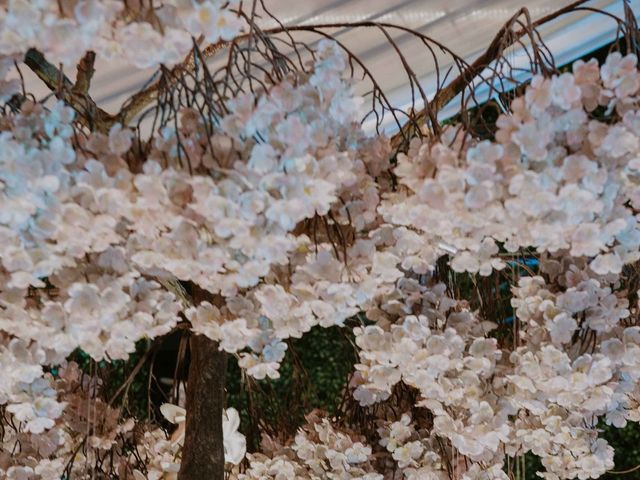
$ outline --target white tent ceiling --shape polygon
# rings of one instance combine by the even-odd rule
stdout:
[[[339,23],[358,21],[375,21],[393,23],[417,30],[444,44],[466,60],[471,61],[484,51],[497,31],[520,7],[527,6],[534,20],[572,3],[564,0],[313,0],[265,0],[266,7],[286,25]],[[411,96],[407,80],[395,51],[380,31],[374,28],[336,29],[331,32],[363,60],[396,106],[408,106]],[[543,36],[554,55],[557,64],[567,63],[612,40],[616,31],[616,24],[605,16],[585,12],[566,15],[542,28]],[[90,94],[98,103],[109,112],[116,112],[124,101],[144,84],[153,72],[137,70],[123,65],[98,63]],[[427,94],[432,93],[435,87],[435,64],[423,46],[398,32],[394,37],[405,56],[411,60],[411,65]],[[593,0],[588,6],[602,9],[619,16],[623,16],[623,0]],[[46,92],[37,79],[31,77],[28,81],[41,93]],[[446,69],[452,59],[441,56],[441,69]],[[515,50],[512,55],[515,62],[527,59]],[[640,0],[631,0],[633,11],[640,11]],[[263,20],[263,26],[268,27],[268,20]]]

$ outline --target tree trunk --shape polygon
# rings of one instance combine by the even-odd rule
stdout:
[[[179,480],[224,480],[224,454],[222,421],[225,398],[225,375],[227,358],[225,351],[219,351],[217,343],[202,335],[193,335],[190,339],[190,362],[186,392],[186,427],[181,466],[178,476]]]

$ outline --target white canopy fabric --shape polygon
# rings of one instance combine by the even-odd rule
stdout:
[[[264,0],[267,8],[286,25],[302,25],[371,21],[393,23],[416,30],[442,43],[466,60],[471,61],[485,50],[502,25],[523,6],[527,7],[534,21],[572,2],[565,0],[307,0]],[[381,31],[375,28],[337,28],[331,32],[364,62],[394,105],[407,108],[411,105],[411,91],[399,57]],[[541,28],[544,40],[551,50],[558,65],[567,63],[611,41],[616,33],[616,23],[605,16],[587,12],[566,14]],[[99,105],[112,113],[118,111],[124,100],[141,88],[153,72],[138,70],[125,65],[98,63],[90,92]],[[436,82],[436,65],[428,51],[421,43],[398,31],[392,35],[405,57],[410,59],[412,68],[428,96],[434,93]],[[595,0],[586,5],[623,17],[623,0]],[[34,76],[28,75],[29,86],[38,93],[46,94],[46,90]],[[525,54],[514,49],[512,63],[524,65],[527,61]],[[451,66],[451,58],[444,55],[438,55],[441,73]],[[440,114],[447,117],[456,111],[455,101]],[[630,4],[636,13],[640,10],[640,0],[632,0]],[[260,21],[262,27],[274,26],[274,22],[267,18]],[[395,126],[389,123],[386,128],[393,130]],[[361,90],[369,87],[362,85]],[[319,37],[308,37],[315,40]]]

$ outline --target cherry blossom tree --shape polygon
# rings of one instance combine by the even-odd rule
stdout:
[[[345,26],[378,29],[400,56],[415,105],[408,113],[394,107],[364,62],[327,32],[340,25],[282,26],[259,1],[248,6],[236,1],[9,0],[0,4],[0,232],[0,410],[2,414],[0,473],[8,479],[111,478],[156,479],[429,479],[472,480],[513,478],[511,464],[529,453],[540,457],[545,479],[597,478],[613,468],[613,450],[599,434],[600,421],[619,428],[640,420],[640,337],[637,263],[640,259],[640,84],[635,17],[628,5],[618,23],[620,38],[604,62],[576,61],[567,72],[557,69],[537,27],[583,8],[580,1],[534,22],[523,8],[506,23],[484,53],[470,65],[434,39],[395,25],[365,22]],[[338,415],[312,410],[296,431],[264,436],[249,453],[238,410],[225,404],[225,369],[230,356],[236,359],[244,377],[258,383],[277,379],[291,343],[314,328],[341,328],[352,333],[357,356]],[[142,421],[117,404],[134,377],[117,386],[111,398],[96,366],[129,359],[142,339],[153,341],[179,331],[188,336],[190,361],[185,395],[160,406],[163,421]],[[112,115],[89,96],[94,70],[116,59],[137,68],[157,68],[155,78]],[[433,54],[436,47],[452,59],[460,74],[440,85],[430,101],[391,33],[406,32]],[[494,125],[486,126],[475,90],[488,84],[506,106]],[[532,81],[516,85],[508,53],[520,44],[530,53]],[[18,75],[26,65],[51,89],[52,98],[34,99]],[[453,99],[460,99],[461,115],[445,127],[438,122],[438,112]],[[381,130],[385,116],[397,124],[398,133],[390,137]],[[357,94],[358,79],[371,87],[366,98]],[[363,129],[362,118],[375,118],[373,132]],[[78,351],[90,359],[87,369],[77,364]],[[296,34],[314,35],[318,41],[301,43]],[[211,61],[224,57],[223,66],[215,71]]]

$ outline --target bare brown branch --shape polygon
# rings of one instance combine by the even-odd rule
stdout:
[[[81,124],[93,131],[107,132],[111,126],[115,122],[115,118],[104,110],[100,109],[87,93],[83,92],[84,84],[88,87],[91,72],[93,68],[86,56],[80,63],[79,68],[86,59],[87,63],[83,65],[84,71],[80,75],[80,84],[77,88],[59,69],[46,60],[42,53],[35,49],[30,49],[25,56],[25,63],[46,85],[53,93],[76,111]]]

